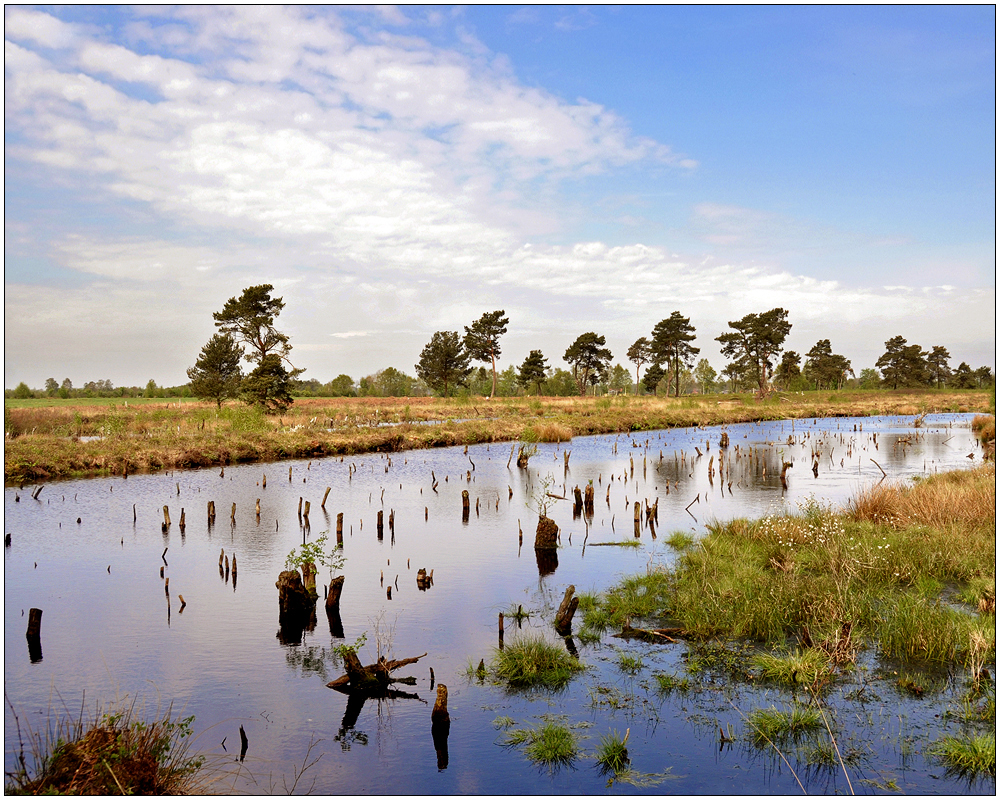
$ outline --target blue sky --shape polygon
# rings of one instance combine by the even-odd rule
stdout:
[[[824,337],[859,370],[874,364],[890,337],[949,348],[954,362],[995,365],[995,10],[992,6],[664,7],[141,8],[16,6],[5,11],[5,383],[110,379],[116,384],[179,384],[214,330],[210,314],[248,285],[271,282],[287,304],[278,324],[291,336],[294,362],[322,382],[345,372],[356,379],[390,365],[410,373],[435,330],[460,330],[486,311],[504,307],[511,321],[499,367],[518,364],[537,347],[558,367],[565,348],[583,331],[603,333],[620,364],[629,345],[676,309],[692,320],[703,356],[722,369],[716,337],[744,314],[784,306],[793,325],[786,347],[803,353]]]

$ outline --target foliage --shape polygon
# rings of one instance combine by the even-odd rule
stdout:
[[[653,357],[652,346],[651,342],[645,337],[641,337],[632,344],[627,351],[627,359],[636,365],[636,393],[638,395],[640,379],[639,373],[642,365],[650,362]]]
[[[715,369],[711,366],[707,359],[701,358],[698,362],[693,372],[693,376],[699,387],[701,394],[708,394],[714,392],[716,388],[716,379],[718,374]]]
[[[192,392],[197,397],[216,401],[217,407],[221,408],[223,400],[238,397],[242,380],[240,362],[243,356],[243,351],[229,333],[222,334],[216,333],[202,349],[194,366],[187,370]]]
[[[776,383],[786,390],[790,388],[795,379],[801,375],[801,371],[800,366],[801,358],[800,354],[794,351],[786,351],[783,355],[780,363],[775,371],[775,377]]]
[[[767,387],[769,374],[787,336],[791,329],[791,324],[787,320],[788,311],[779,307],[759,314],[753,313],[747,315],[739,321],[731,321],[727,324],[734,331],[722,334],[715,339],[722,344],[721,353],[728,358],[732,358],[744,370],[753,369],[760,392],[764,392]]]
[[[850,361],[841,355],[833,353],[829,338],[818,341],[808,352],[803,374],[808,380],[812,381],[816,388],[842,388],[847,378],[847,373],[854,374]]]
[[[701,350],[689,343],[695,339],[694,327],[690,325],[690,318],[685,318],[678,311],[674,311],[669,317],[656,324],[652,332],[651,350],[653,359],[658,363],[663,362],[673,366],[674,376],[674,396],[680,396],[680,370],[682,364],[688,367],[692,367],[694,358]]]
[[[291,392],[293,376],[285,368],[279,356],[274,354],[270,354],[263,357],[258,365],[241,383],[241,395],[247,404],[261,407],[266,413],[276,413],[284,411],[290,407],[294,401]]]
[[[246,288],[238,299],[234,296],[226,302],[221,312],[213,313],[215,324],[221,331],[232,334],[237,341],[247,345],[252,351],[248,358],[252,362],[260,364],[267,355],[273,354],[286,361],[291,349],[287,335],[275,330],[274,320],[285,306],[282,298],[272,298],[273,285],[266,284]]]
[[[906,339],[901,336],[896,336],[885,342],[886,351],[876,362],[876,367],[881,371],[885,385],[895,389],[901,386],[912,386],[926,384],[930,374],[926,360],[927,352],[922,350],[919,345],[907,345]]]
[[[592,383],[594,379],[603,379],[613,357],[610,350],[604,347],[606,340],[604,336],[600,336],[593,332],[589,332],[580,335],[564,354],[563,360],[572,365],[572,373],[581,397],[585,394],[588,383]]]
[[[660,364],[652,364],[646,371],[642,380],[642,384],[645,390],[651,394],[655,394],[659,385],[666,375]]]
[[[28,399],[34,396],[31,390],[24,381],[21,381],[13,391],[13,397],[16,399]]]
[[[469,364],[470,356],[461,343],[457,332],[439,332],[434,333],[431,340],[422,350],[419,362],[415,367],[418,376],[442,396],[448,396],[449,388],[464,384],[472,370]]]
[[[952,373],[949,367],[948,362],[951,356],[948,350],[942,346],[934,346],[928,355],[926,360],[929,380],[934,385],[940,388],[946,385],[951,377]]]
[[[290,551],[285,561],[285,568],[289,570],[298,570],[306,563],[324,566],[329,569],[331,576],[334,571],[342,569],[346,559],[339,547],[327,552],[326,548],[329,532],[325,532],[312,541],[304,543]]]
[[[496,359],[501,353],[499,343],[500,337],[506,333],[509,320],[504,315],[503,309],[497,311],[484,313],[482,317],[470,326],[465,327],[465,333],[463,344],[471,359],[491,363],[493,380],[490,395],[491,399],[496,393],[497,378],[496,369]]]
[[[352,397],[357,395],[353,379],[349,376],[345,374],[341,374],[327,384],[328,389],[330,396],[337,397]]]

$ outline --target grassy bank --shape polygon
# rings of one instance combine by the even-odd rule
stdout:
[[[84,404],[66,400],[5,401],[5,481],[22,482],[87,475],[116,474],[254,462],[504,441],[557,441],[572,436],[818,416],[866,416],[882,414],[918,414],[937,411],[987,411],[992,405],[992,392],[915,390],[793,393],[758,402],[749,396],[731,395],[670,398],[464,398],[300,398],[287,413],[270,418],[249,407],[232,404],[218,411],[213,404],[171,401]]]
[[[989,462],[973,470],[940,474],[905,486],[879,485],[860,492],[841,513],[811,502],[793,514],[712,525],[706,538],[683,549],[672,568],[654,568],[624,579],[604,593],[580,600],[583,616],[582,641],[627,628],[664,631],[687,642],[686,667],[692,678],[657,674],[662,692],[692,690],[694,675],[723,672],[733,679],[792,692],[805,685],[814,699],[853,677],[860,652],[868,651],[898,692],[915,698],[943,690],[933,684],[944,674],[953,676],[957,708],[942,720],[942,732],[957,724],[965,728],[959,736],[945,736],[927,753],[954,771],[995,775],[995,739],[987,743],[982,726],[995,725],[996,591],[996,464]],[[771,708],[751,714],[751,726],[769,740],[796,729],[786,713]]]
[[[875,646],[887,658],[930,661],[972,668],[995,656],[995,464],[989,463],[974,470],[935,475],[909,487],[878,485],[859,494],[842,513],[811,502],[796,515],[766,517],[756,521],[738,520],[710,527],[710,535],[680,556],[673,570],[656,570],[626,579],[585,608],[584,625],[600,630],[655,619],[693,639],[736,638],[767,644],[798,662],[791,667],[799,680],[829,674],[839,661],[846,664],[857,647]],[[781,674],[777,664],[757,664],[760,675],[773,678]]]

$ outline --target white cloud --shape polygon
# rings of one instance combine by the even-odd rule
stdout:
[[[412,36],[347,31],[330,11],[301,8],[192,6],[171,10],[143,10],[120,42],[109,42],[101,32],[67,25],[41,12],[8,11],[7,90],[8,157],[103,208],[117,210],[116,230],[71,230],[54,239],[48,254],[55,265],[84,274],[91,282],[78,290],[8,284],[7,308],[9,369],[30,368],[34,346],[18,330],[44,331],[36,343],[51,356],[99,366],[100,355],[137,369],[153,356],[166,372],[157,382],[176,383],[211,330],[211,312],[248,284],[272,282],[287,299],[286,323],[295,345],[319,358],[310,376],[394,366],[408,370],[434,329],[459,330],[489,308],[508,308],[513,338],[537,331],[550,357],[585,329],[607,329],[623,349],[676,308],[691,316],[709,346],[727,320],[779,305],[790,308],[796,325],[837,325],[860,340],[860,323],[878,328],[940,313],[940,324],[964,331],[989,299],[952,287],[863,289],[725,258],[682,256],[639,243],[614,247],[599,240],[557,245],[531,240],[535,232],[553,229],[559,176],[599,173],[629,163],[668,163],[687,170],[696,165],[659,143],[635,137],[616,114],[585,99],[572,103],[519,83],[502,60],[475,47],[447,50]],[[766,253],[773,243],[808,240],[817,228],[773,213],[705,202],[692,210],[692,230],[714,246]],[[141,216],[161,234],[120,235],[129,215]],[[148,319],[157,319],[157,338],[145,334]],[[941,311],[943,297],[963,315]],[[85,324],[97,318],[117,334]]]

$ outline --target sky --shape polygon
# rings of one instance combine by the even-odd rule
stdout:
[[[562,354],[584,331],[604,334],[617,362],[631,370],[625,350],[675,310],[692,320],[701,354],[720,372],[726,362],[715,339],[745,315],[783,306],[793,326],[784,347],[803,354],[824,338],[859,371],[873,366],[891,337],[950,350],[952,365],[995,366],[996,131],[995,10],[993,6],[804,6],[140,7],[7,5],[5,11],[5,385],[111,380],[116,385],[180,385],[214,331],[212,314],[248,286],[269,283],[286,304],[275,325],[290,336],[293,364],[323,383],[345,373],[356,379],[391,366],[410,374],[434,331],[459,331],[490,310],[504,309],[510,321],[497,368],[520,365],[531,349],[541,349],[551,366],[567,368]]]

